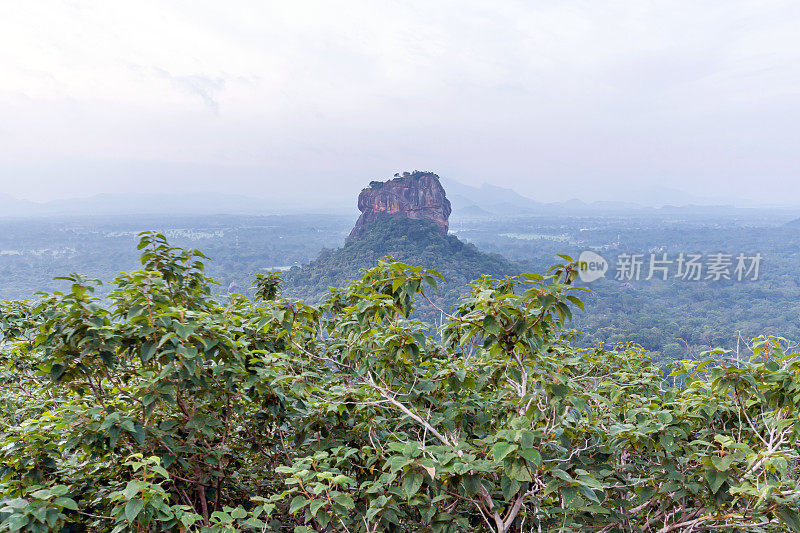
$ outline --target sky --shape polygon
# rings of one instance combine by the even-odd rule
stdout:
[[[367,183],[406,170],[428,170],[469,185],[489,184],[511,188],[538,200],[632,200],[667,188],[683,190],[688,199],[719,198],[762,204],[800,205],[800,1],[650,1],[646,0],[532,1],[347,0],[343,1],[4,0],[0,2],[0,194],[39,201],[113,193],[223,192],[263,197],[321,198],[355,194]]]

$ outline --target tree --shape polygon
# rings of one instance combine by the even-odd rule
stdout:
[[[758,531],[798,530],[797,437],[800,363],[779,338],[757,338],[752,361],[727,360],[717,351],[707,361],[683,361],[671,375],[680,384],[671,388],[645,351],[634,345],[575,349],[566,325],[581,303],[572,284],[575,274],[571,258],[542,275],[478,279],[453,309],[438,309],[446,319],[438,332],[411,318],[416,300],[426,300],[441,278],[436,272],[385,260],[316,306],[278,296],[274,278],[264,278],[265,296],[254,302],[235,294],[225,301],[212,298],[200,252],[171,247],[160,233],[144,233],[141,242],[143,270],[119,275],[107,303],[93,296],[94,281],[71,274],[69,292],[44,294],[36,301],[1,304],[3,387],[0,393],[0,531],[528,531],[668,531],[715,529]]]

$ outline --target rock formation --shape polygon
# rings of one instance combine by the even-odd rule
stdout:
[[[448,218],[451,212],[451,206],[437,175],[430,172],[415,171],[411,173],[406,172],[393,179],[384,182],[376,181],[371,182],[369,187],[362,190],[358,198],[358,209],[362,212],[347,240],[361,236],[377,218],[386,215],[428,220],[434,223],[443,233],[447,233],[449,225]]]

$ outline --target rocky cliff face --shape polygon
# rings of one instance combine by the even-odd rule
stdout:
[[[370,187],[362,190],[358,198],[358,208],[362,212],[348,239],[357,237],[365,232],[373,221],[381,216],[388,215],[403,216],[408,218],[429,220],[439,227],[443,233],[447,233],[449,225],[448,219],[451,212],[451,206],[437,175],[432,173],[415,171],[385,182],[371,182]]]

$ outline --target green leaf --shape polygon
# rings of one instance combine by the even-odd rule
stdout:
[[[68,497],[58,497],[54,502],[55,504],[67,509],[74,510],[78,510],[78,506],[76,502],[72,499]]]
[[[584,305],[583,301],[576,297],[572,295],[567,295],[566,297],[569,301],[575,305],[582,311],[584,311]]]
[[[30,504],[28,501],[22,498],[15,498],[4,503],[13,509],[21,509],[26,507]]]
[[[800,516],[796,510],[784,505],[778,509],[777,514],[782,523],[788,526],[792,531],[800,533]]]
[[[722,457],[715,456],[711,456],[711,462],[715,468],[719,471],[727,471],[730,467],[735,458],[734,456],[729,454]]]
[[[718,471],[714,469],[707,469],[706,472],[706,479],[712,492],[712,493],[716,494],[720,489],[723,484],[727,479],[729,475],[727,471]]]
[[[431,275],[428,275],[424,276],[423,280],[427,283],[435,290],[437,287],[437,283],[436,279],[432,276]]]
[[[23,530],[25,526],[29,523],[30,519],[29,515],[13,515],[8,519],[8,523],[10,530],[15,532]]]
[[[155,353],[157,349],[158,345],[156,342],[148,341],[143,343],[141,348],[140,357],[142,362],[147,362]]]
[[[528,449],[522,450],[518,452],[519,456],[520,456],[534,464],[535,466],[540,467],[542,466],[542,459],[541,455],[538,450],[532,448]]]
[[[125,499],[129,500],[135,497],[147,483],[141,480],[134,479],[129,481],[128,482],[124,491],[123,490],[123,495]]]
[[[510,453],[516,450],[518,447],[516,444],[502,441],[496,443],[493,447],[492,451],[493,455],[495,461],[501,461]]]
[[[331,519],[331,516],[326,510],[322,510],[316,514],[315,517],[320,526],[322,530],[326,530],[329,523]]]
[[[198,515],[188,512],[184,512],[184,513],[180,515],[180,522],[188,528],[192,527],[194,523],[202,518]]]
[[[491,334],[498,335],[501,331],[500,327],[494,315],[485,315],[483,322],[483,328],[486,333]]]
[[[589,475],[581,475],[578,480],[579,483],[586,486],[600,490],[604,490],[603,485],[595,478]]]
[[[410,472],[403,476],[402,483],[402,489],[407,498],[411,498],[419,489],[423,481],[423,476],[420,472],[414,471],[408,471]]]
[[[128,501],[125,507],[125,516],[128,522],[132,524],[143,508],[144,502],[137,498],[135,498]]]
[[[578,491],[578,487],[574,486],[562,486],[560,491],[566,507],[571,508],[576,506],[581,502],[580,497]]]
[[[308,500],[304,497],[299,495],[294,497],[290,504],[289,511],[290,514],[294,514],[300,509],[305,506]]]
[[[585,496],[591,501],[598,504],[601,503],[594,491],[590,487],[580,484],[578,487],[579,492]]]
[[[521,435],[521,449],[526,450],[532,448],[535,444],[535,436],[534,432],[529,430],[524,430]]]
[[[501,488],[504,499],[510,500],[521,489],[522,485],[519,481],[510,478],[504,475],[501,479]]]
[[[392,287],[392,293],[396,293],[400,286],[401,286],[407,281],[403,278],[396,278],[393,280]]]
[[[512,479],[522,482],[528,482],[533,480],[528,469],[525,461],[515,459],[512,463],[511,467],[506,474]]]
[[[551,472],[552,475],[566,482],[570,483],[574,483],[575,479],[566,472],[558,468],[554,468]]]
[[[59,381],[65,372],[66,368],[64,365],[58,364],[52,364],[50,372],[50,378],[54,381]]]
[[[467,475],[462,478],[462,482],[467,495],[469,496],[473,496],[479,492],[481,485],[481,480],[480,476],[474,475]]]
[[[348,494],[339,492],[335,494],[332,499],[335,503],[349,510],[354,509],[355,506],[353,498]]]
[[[318,513],[316,512],[327,503],[326,500],[320,499],[319,500],[315,500],[310,504],[309,509],[310,512],[312,516],[314,516]]]
[[[49,499],[53,494],[51,490],[49,489],[42,489],[34,492],[30,494],[30,496],[36,499]]]

